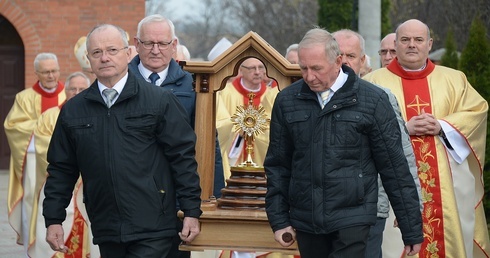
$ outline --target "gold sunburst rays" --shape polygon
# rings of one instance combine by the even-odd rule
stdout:
[[[252,155],[254,149],[253,144],[256,136],[263,133],[269,126],[270,120],[267,115],[263,106],[257,106],[253,105],[253,99],[256,95],[253,93],[248,93],[249,100],[247,105],[237,106],[236,113],[232,115],[231,120],[234,126],[235,132],[242,134],[245,139],[246,147],[247,157],[246,161],[240,164],[240,166],[255,167],[257,166],[255,162],[253,162]]]

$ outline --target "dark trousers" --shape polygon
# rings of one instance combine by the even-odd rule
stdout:
[[[172,237],[167,237],[165,238],[158,238],[144,239],[130,242],[126,243],[122,243],[108,242],[99,244],[100,253],[102,258],[139,258],[143,257],[148,258],[156,258],[169,257],[168,255],[172,245]]]
[[[297,242],[301,258],[317,258],[321,257],[330,258],[349,258],[364,257],[365,253],[366,245],[370,227],[368,224],[364,226],[355,226],[343,229],[327,234],[314,234],[298,231],[296,233]]]
[[[368,238],[365,258],[382,258],[382,248],[381,248],[383,240],[383,233],[385,226],[386,222],[386,218],[382,218],[378,217],[375,225],[371,226]]]
[[[190,258],[190,251],[181,251],[180,252],[179,247],[182,241],[180,238],[178,234],[172,238],[172,246],[169,253],[168,257],[171,258]],[[183,222],[179,217],[177,220],[177,232],[181,232],[183,227]]]

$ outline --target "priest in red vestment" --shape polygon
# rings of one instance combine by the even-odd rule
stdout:
[[[428,26],[418,20],[408,20],[397,27],[395,45],[397,56],[386,68],[382,68],[366,75],[363,79],[388,88],[395,94],[400,105],[409,132],[416,157],[419,177],[422,188],[422,198],[424,205],[423,217],[424,241],[418,257],[490,257],[490,248],[488,232],[482,202],[484,190],[482,174],[485,155],[485,144],[488,103],[470,84],[462,72],[449,68],[433,64],[428,58],[432,43]],[[389,257],[399,257],[403,250],[402,246],[399,253]]]

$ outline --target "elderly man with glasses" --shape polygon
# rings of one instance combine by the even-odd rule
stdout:
[[[138,53],[129,64],[129,70],[134,73],[136,77],[141,78],[165,90],[171,91],[178,99],[187,112],[188,118],[192,127],[194,127],[196,102],[196,95],[193,85],[193,80],[191,74],[183,70],[173,58],[173,55],[177,52],[178,40],[175,34],[175,28],[172,21],[160,15],[151,15],[144,18],[138,23],[137,34],[134,40],[134,44]],[[215,160],[214,183],[213,195],[216,197],[221,197],[221,189],[225,187],[223,173],[223,169],[220,150],[217,138],[216,137]],[[180,238],[175,235],[175,241],[169,257],[185,258],[190,256],[190,252],[179,251]]]
[[[395,59],[396,55],[395,44],[395,33],[390,33],[383,38],[380,43],[380,49],[378,52],[381,61],[382,67],[386,67],[391,61]]]
[[[263,106],[265,110],[265,114],[269,117],[271,112],[273,103],[278,91],[277,87],[272,88],[267,86],[263,81],[263,77],[266,76],[266,69],[261,60],[251,57],[244,60],[239,67],[238,75],[234,80],[227,84],[225,88],[217,93],[217,110],[216,121],[223,160],[223,165],[225,172],[225,178],[230,178],[230,167],[235,166],[243,162],[247,156],[244,150],[245,146],[244,142],[239,133],[235,132],[233,124],[230,118],[236,113],[237,106],[242,106],[249,103],[249,94],[254,92],[253,104],[257,106]],[[267,128],[263,133],[256,136],[255,139],[253,155],[252,159],[258,166],[262,166],[269,142],[269,132]]]
[[[35,158],[35,152],[33,132],[36,125],[36,122],[43,112],[52,107],[58,106],[65,101],[64,84],[59,81],[60,69],[56,55],[52,53],[39,53],[34,60],[34,68],[38,81],[31,87],[17,93],[14,103],[4,122],[5,131],[11,152],[10,165],[10,170],[8,194],[8,205],[9,223],[17,234],[17,243],[24,245],[26,252],[29,245],[31,244],[29,240],[29,231],[35,197],[37,193],[35,190],[36,181]]]

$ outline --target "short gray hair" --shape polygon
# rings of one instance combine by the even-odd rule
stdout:
[[[40,61],[49,60],[55,60],[57,64],[58,62],[57,57],[54,53],[42,52],[44,53],[40,53],[35,57],[34,62],[34,67],[36,71],[39,71],[39,65]]]
[[[298,51],[311,45],[316,44],[324,44],[325,48],[325,52],[328,59],[333,63],[340,54],[340,50],[338,44],[332,35],[327,30],[320,28],[315,28],[308,31],[303,38],[299,44]]]
[[[91,36],[94,32],[99,30],[101,29],[110,28],[110,27],[114,28],[119,31],[124,48],[129,46],[126,32],[121,28],[115,25],[109,24],[101,24],[96,26],[88,33],[86,43],[87,52],[90,49],[89,40]]]
[[[297,43],[291,45],[287,48],[285,56],[286,58],[287,56],[289,53],[289,52],[294,51],[298,51],[299,44],[295,44]]]
[[[358,38],[360,44],[361,50],[361,58],[363,54],[364,56],[365,54],[365,41],[361,34],[358,33],[349,29],[342,29],[338,31],[337,31],[331,34],[335,37],[335,35],[345,35],[349,37],[351,37],[353,36]]]
[[[137,32],[136,36],[139,38],[140,36],[142,26],[149,23],[158,22],[164,22],[169,25],[171,33],[172,40],[177,39],[175,32],[175,27],[171,20],[162,16],[163,15],[156,14],[152,14],[154,15],[150,15],[144,18],[138,23]]]
[[[87,82],[87,84],[89,87],[91,83],[89,78],[82,72],[76,72],[72,73],[67,77],[64,86],[65,84],[65,89],[67,89],[69,88],[70,80],[76,77],[80,77],[84,78]]]

